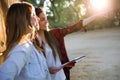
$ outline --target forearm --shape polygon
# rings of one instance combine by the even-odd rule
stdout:
[[[102,16],[106,13],[110,11],[111,11],[110,9],[109,11],[101,12],[99,12],[89,17],[84,19],[83,22],[83,26],[85,26],[94,20],[99,16]]]
[[[95,14],[97,15],[94,15],[84,19],[83,22],[83,26],[85,26],[91,22],[96,19],[96,17],[100,14]]]
[[[84,29],[84,31],[86,31],[86,27],[85,26],[94,20],[99,16],[102,16],[106,13],[110,11],[111,11],[110,9],[109,11],[101,12],[99,12],[89,17],[79,21],[72,25],[67,28],[68,33],[71,33],[79,30]]]

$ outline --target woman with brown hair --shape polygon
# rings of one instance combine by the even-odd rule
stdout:
[[[31,4],[26,2],[21,2],[23,3],[15,3],[11,5],[7,13],[6,22],[6,35],[7,39],[6,46],[6,50],[5,50],[3,55],[7,56],[4,62],[0,68],[0,79],[3,80],[51,80],[48,69],[45,58],[43,56],[42,52],[38,52],[34,46],[31,41],[33,39],[29,36],[34,35],[36,29],[38,29],[38,24],[39,18],[36,16],[34,8]]]
[[[102,13],[94,15],[79,21],[74,24],[71,25],[65,28],[55,28],[48,31],[47,29],[48,27],[48,21],[46,17],[46,16],[41,8],[35,8],[36,14],[40,19],[39,23],[40,27],[40,30],[39,28],[38,33],[39,37],[36,37],[40,39],[39,43],[41,44],[41,43],[43,44],[39,47],[42,47],[44,50],[44,54],[47,61],[47,63],[49,70],[50,71],[52,80],[70,80],[70,69],[74,66],[75,62],[71,63],[72,64],[67,65],[62,69],[60,68],[61,64],[63,64],[67,62],[69,62],[69,61],[66,50],[64,42],[64,37],[68,34],[73,33],[71,32],[75,32],[82,29],[86,30],[86,27],[85,26],[92,21],[98,16],[102,14]],[[64,68],[64,73],[63,71]]]

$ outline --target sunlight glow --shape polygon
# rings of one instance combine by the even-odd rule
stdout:
[[[80,11],[81,15],[85,15],[87,10],[86,9],[84,4],[81,4],[80,7]]]
[[[90,0],[91,5],[96,9],[98,9],[98,10],[106,8],[108,4],[108,0]]]
[[[49,8],[51,5],[51,4],[49,0],[45,0],[44,5],[44,11],[45,13],[47,17],[48,15],[46,13],[47,12],[51,13],[50,12]],[[51,14],[48,14],[52,16],[53,16],[52,12]]]
[[[0,56],[4,55],[2,54],[4,53],[0,53]]]
[[[36,3],[39,4],[40,4],[40,0],[36,0]]]

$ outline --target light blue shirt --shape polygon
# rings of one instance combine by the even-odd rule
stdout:
[[[54,59],[53,52],[49,45],[47,44],[45,44],[44,47],[46,55],[46,59],[48,67],[53,67],[51,66],[60,67],[62,65],[58,54],[56,50],[56,60]],[[51,79],[54,80],[65,80],[66,78],[65,74],[62,68],[61,70],[60,70],[54,74],[51,74]]]
[[[0,68],[0,80],[51,80],[49,70],[48,72],[48,68],[46,62],[46,61],[41,51],[40,54],[35,48],[33,44],[29,41],[26,41],[26,42],[20,45],[16,45],[10,52],[8,55],[8,57],[5,62],[4,62]]]

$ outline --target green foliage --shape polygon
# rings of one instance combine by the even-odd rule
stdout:
[[[39,7],[43,7],[44,5],[44,1],[46,0],[26,0],[31,3],[35,6]],[[37,1],[40,1],[40,3],[37,3]]]
[[[46,9],[46,15],[47,13],[48,20],[50,24],[50,28],[56,27],[54,28],[61,27],[66,27],[66,26],[71,24],[81,19],[84,19],[84,17],[89,16],[90,16],[92,11],[90,10],[89,5],[89,0],[48,0],[46,1],[49,1],[49,5],[48,3],[46,4],[48,9],[47,11]],[[96,20],[90,24],[89,26],[91,25],[92,28],[105,27],[115,24],[113,23],[116,22],[116,24],[120,23],[118,17],[120,16],[117,16],[117,19],[114,18],[116,14],[114,16],[107,19],[108,20],[100,19]],[[39,6],[44,6],[44,4],[46,0],[44,0],[40,0],[40,1],[39,5],[37,2],[36,4],[36,0],[27,0],[30,2],[35,6],[41,7]],[[112,4],[115,7],[113,8],[118,8],[120,7],[118,3],[120,2],[120,0],[110,0]],[[80,4],[83,4],[85,9],[87,10],[86,13],[87,11],[86,15],[82,15],[81,12],[82,9],[80,8]],[[117,11],[116,13],[118,13]]]
[[[51,12],[54,16],[49,16],[52,14],[48,14],[49,17],[48,18],[49,22],[50,20],[50,25],[54,27],[61,27],[59,26],[66,27],[64,26],[69,25],[74,22],[80,19],[80,7],[79,6],[82,0],[52,0],[51,2],[51,6],[49,6],[49,8]],[[76,4],[77,3],[79,4]]]

